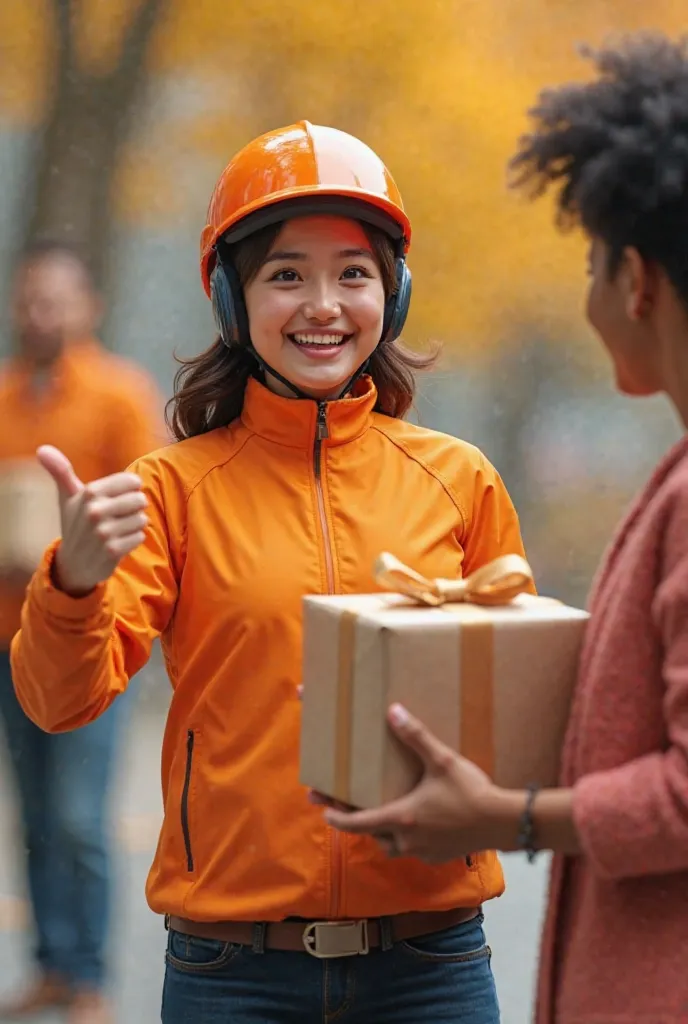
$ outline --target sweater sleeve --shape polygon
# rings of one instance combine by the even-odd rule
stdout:
[[[579,780],[573,794],[574,818],[584,852],[597,872],[604,877],[615,879],[688,870],[688,487],[684,487],[673,494],[664,535],[661,578],[648,617],[648,627],[656,630],[662,649],[663,712],[666,724],[667,748],[658,750],[612,770],[594,773]]]
[[[173,613],[177,594],[177,576],[173,563],[162,491],[154,463],[146,460],[131,468],[141,476],[148,501],[149,522],[144,543],[122,560],[114,576],[83,598],[73,598],[57,590],[52,583],[52,565],[59,542],[49,547],[29,586],[22,611],[21,628],[12,641],[11,652],[13,680],[19,702],[30,719],[46,732],[65,732],[92,722],[105,711],[148,660],[153,642],[166,627]]]

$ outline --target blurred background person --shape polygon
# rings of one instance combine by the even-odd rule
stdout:
[[[0,580],[0,711],[17,788],[27,856],[28,885],[36,930],[35,960],[38,970],[34,985],[9,1004],[0,1007],[0,1017],[25,1018],[51,1006],[67,1006],[70,1021],[97,1024],[110,1019],[103,992],[110,897],[110,855],[107,828],[107,796],[126,705],[116,707],[90,726],[51,737],[39,729],[24,715],[14,693],[9,666],[9,643],[18,626],[26,581],[26,565],[5,563]],[[149,376],[133,364],[104,350],[95,337],[102,308],[88,269],[76,251],[59,242],[44,242],[27,249],[15,274],[12,309],[17,349],[0,376],[0,477],[4,467],[34,461],[36,446],[47,441],[64,447],[78,472],[92,480],[113,473],[163,443],[162,402]]]

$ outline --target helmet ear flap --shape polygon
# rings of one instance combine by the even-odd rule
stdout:
[[[228,347],[240,345],[248,345],[250,341],[248,318],[242,289],[237,272],[229,259],[222,257],[219,247],[215,247],[216,261],[210,279],[210,288],[213,313],[216,325],[223,342]]]
[[[396,274],[396,292],[386,301],[381,342],[392,342],[399,338],[405,325],[409,312],[412,289],[412,275],[404,257],[399,255],[395,260]]]

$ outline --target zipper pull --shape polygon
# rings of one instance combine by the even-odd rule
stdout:
[[[327,422],[326,403],[319,403],[318,406],[317,429],[316,434],[318,440],[326,439],[329,436]]]

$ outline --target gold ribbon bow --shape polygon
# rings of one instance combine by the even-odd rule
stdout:
[[[507,604],[517,596],[529,589],[533,582],[533,573],[527,561],[521,556],[514,554],[498,557],[462,579],[427,579],[407,566],[390,553],[382,553],[375,562],[374,573],[375,581],[387,590],[402,594],[420,603],[431,606],[463,602],[490,606]]]

